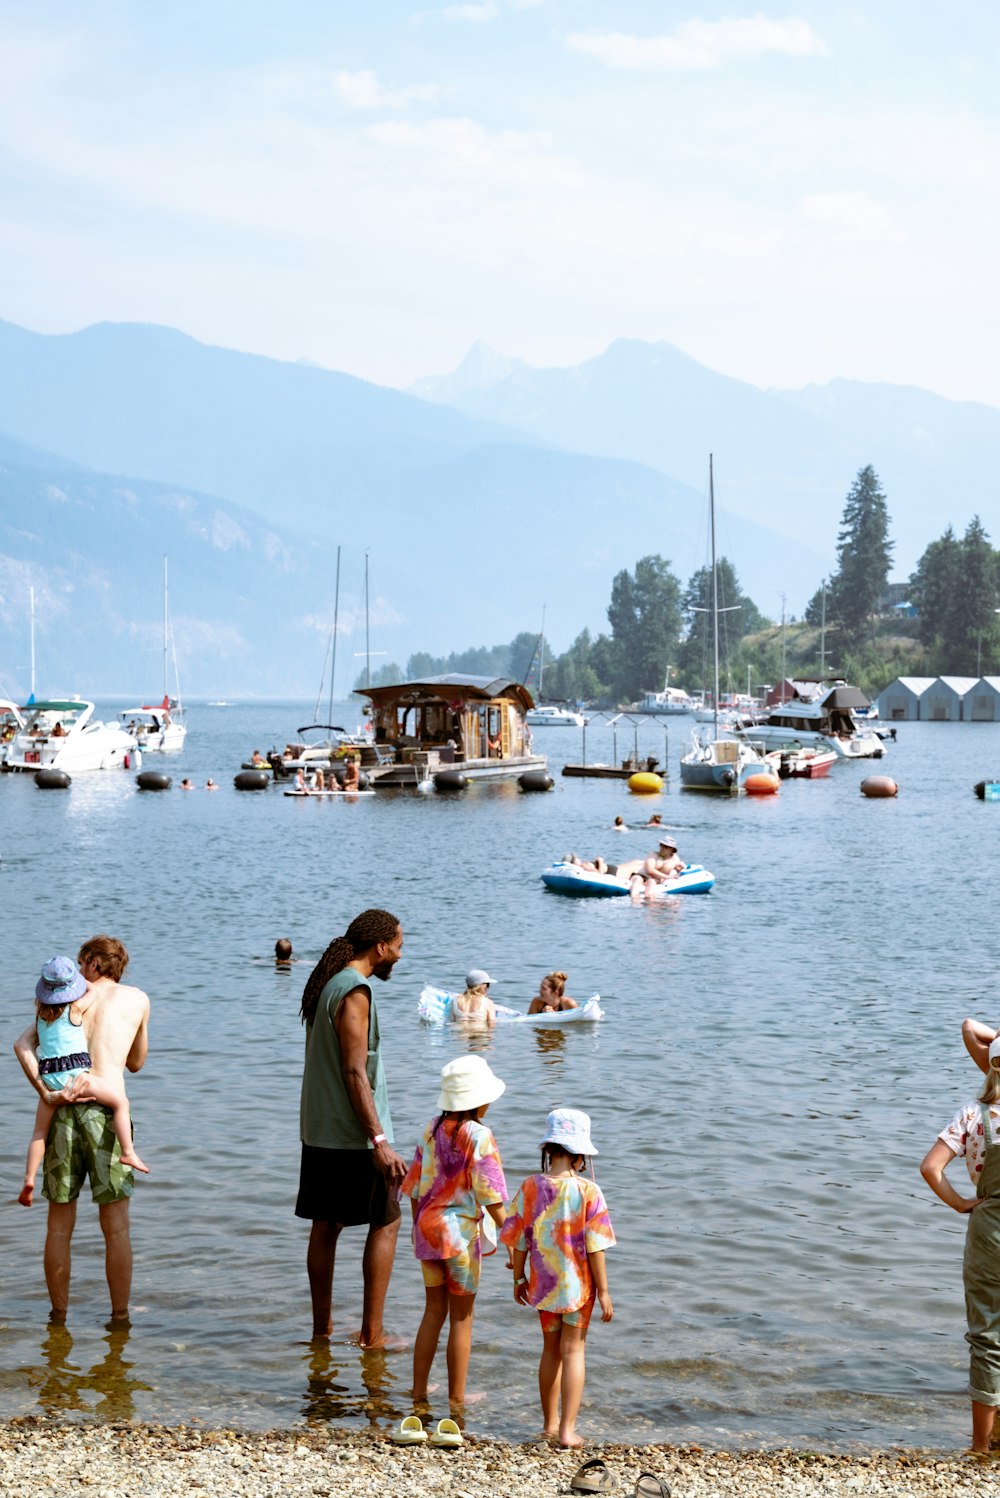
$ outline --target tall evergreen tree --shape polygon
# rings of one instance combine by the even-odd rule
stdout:
[[[633,700],[647,690],[657,690],[662,686],[667,666],[676,659],[681,628],[680,583],[667,561],[657,554],[639,559],[632,575],[625,569],[615,576],[607,615],[612,628],[614,671],[613,690],[621,699]]]
[[[889,517],[886,499],[874,469],[869,465],[860,470],[845,503],[838,540],[838,570],[831,582],[833,610],[849,641],[859,640],[875,614],[879,598],[886,586],[894,543],[889,540]]]
[[[961,564],[961,546],[950,525],[940,538],[930,543],[919,560],[916,571],[910,576],[911,600],[917,610],[917,633],[922,643],[929,649],[941,644],[952,632],[951,617],[960,584]]]
[[[960,544],[960,582],[949,618],[949,657],[954,663],[950,669],[959,674],[980,674],[983,660],[995,665],[997,629],[997,570],[996,553],[977,514],[970,522]]]

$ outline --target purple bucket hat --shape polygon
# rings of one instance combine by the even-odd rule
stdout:
[[[82,997],[88,990],[87,982],[80,973],[72,959],[64,955],[56,955],[43,966],[35,991],[36,999],[43,1004],[53,1006],[69,1004]]]
[[[598,1152],[590,1137],[591,1119],[584,1111],[568,1108],[559,1108],[551,1111],[548,1115],[545,1134],[540,1145],[555,1144],[572,1155],[596,1156]]]

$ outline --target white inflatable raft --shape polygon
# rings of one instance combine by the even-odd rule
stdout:
[[[531,1015],[496,1004],[497,1023],[513,1022],[547,1028],[560,1027],[568,1024],[591,1023],[604,1018],[598,994],[594,994],[590,999],[576,1009]],[[426,984],[420,994],[418,1002],[418,1015],[423,1022],[441,1025],[450,1019],[453,994]]]
[[[544,870],[540,876],[546,887],[559,893],[580,896],[620,896],[629,894],[629,881],[616,875],[583,869],[579,865],[560,861]],[[687,864],[677,876],[660,884],[654,898],[691,893],[704,893],[710,891],[715,882],[715,876],[700,865]]]
[[[356,790],[339,790],[335,791],[327,790],[311,790],[287,789],[283,793],[286,797],[307,798],[313,799],[322,797],[339,798],[355,798],[359,796],[375,796],[375,791],[370,789]]]

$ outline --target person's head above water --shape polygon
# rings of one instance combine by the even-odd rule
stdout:
[[[373,975],[384,981],[388,979],[402,952],[403,933],[398,919],[387,911],[374,907],[363,912],[352,921],[344,935],[334,938],[321,957],[307,980],[303,994],[300,1012],[303,1022],[312,1022],[323,989],[333,976],[355,960],[362,959]]]
[[[466,991],[474,991],[487,988],[496,981],[483,969],[473,968],[466,974]]]
[[[565,992],[565,987],[568,980],[567,972],[555,971],[548,974],[541,980],[540,991],[543,995],[547,993],[550,997],[562,998]]]
[[[291,940],[287,938],[281,938],[276,941],[274,949],[275,961],[281,963],[286,963],[291,960],[293,952],[293,946]]]

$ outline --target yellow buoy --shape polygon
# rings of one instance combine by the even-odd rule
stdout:
[[[627,783],[631,792],[638,794],[654,794],[662,791],[664,782],[661,776],[651,772],[637,772],[630,777]]]

